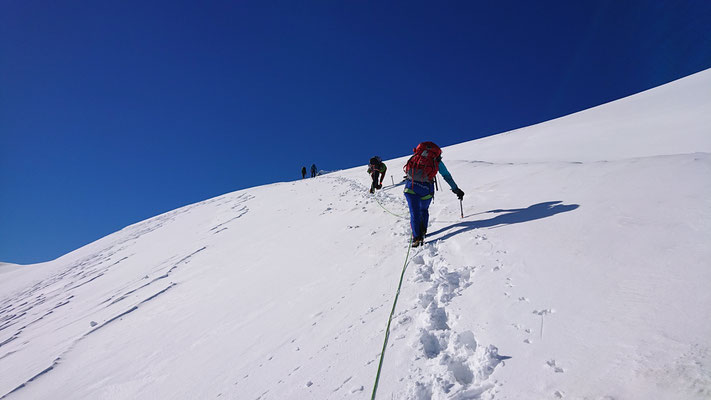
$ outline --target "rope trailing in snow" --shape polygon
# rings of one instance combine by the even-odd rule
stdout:
[[[372,394],[371,400],[375,400],[379,379],[381,372],[382,367],[387,344],[389,337],[390,331],[390,327],[400,292],[406,268],[409,262],[409,254],[412,247],[412,236],[410,240],[406,257],[404,265],[401,274],[397,290],[395,296],[393,304],[389,317],[387,325],[385,332],[385,337],[382,350],[380,354],[380,358],[377,372]]]
[[[405,219],[409,219],[409,217],[397,214],[389,210],[381,204],[377,197],[378,196],[373,195],[373,197],[378,205],[382,208],[387,212],[399,218]]]

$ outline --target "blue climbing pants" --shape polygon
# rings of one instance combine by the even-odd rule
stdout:
[[[429,214],[428,209],[434,195],[434,183],[426,183],[409,180],[407,179],[404,192],[410,211],[410,221],[413,238],[423,238],[428,226]]]

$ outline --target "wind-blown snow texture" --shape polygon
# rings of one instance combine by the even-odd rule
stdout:
[[[711,178],[711,74],[709,70],[637,95],[535,126],[445,148],[443,157],[458,184],[466,191],[463,220],[455,195],[440,191],[432,205],[429,243],[411,253],[384,361],[378,399],[711,399]],[[172,211],[126,228],[53,261],[30,266],[0,265],[0,397],[10,399],[147,399],[151,398],[310,399],[369,398],[388,317],[407,250],[409,222],[385,211],[376,201],[395,214],[407,215],[400,183],[371,195],[365,166],[301,181],[281,183],[238,191]],[[396,182],[406,158],[386,161]],[[413,145],[403,142],[403,153]]]

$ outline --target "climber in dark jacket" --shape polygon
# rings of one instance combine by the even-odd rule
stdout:
[[[375,156],[370,159],[370,163],[367,172],[371,175],[372,181],[370,193],[374,193],[376,189],[382,189],[382,182],[384,178],[387,168],[379,156]]]

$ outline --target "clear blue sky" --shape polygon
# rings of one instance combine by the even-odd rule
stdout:
[[[178,207],[246,187],[300,178],[300,166],[316,163],[320,169],[333,170],[365,164],[374,153],[386,158],[405,155],[421,140],[432,140],[443,146],[522,127],[623,97],[711,67],[711,1],[385,1],[69,1],[3,0],[0,4],[0,262],[30,263],[51,260],[125,226]]]

